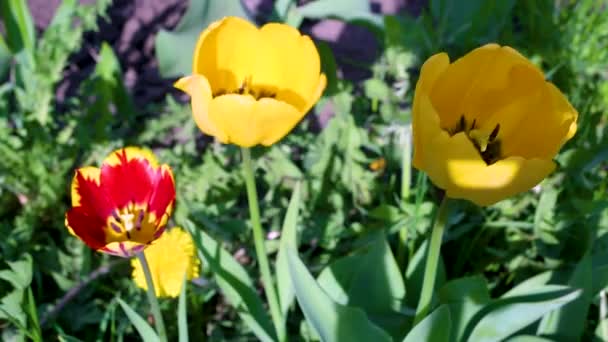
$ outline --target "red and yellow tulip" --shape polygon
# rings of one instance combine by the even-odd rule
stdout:
[[[150,150],[133,147],[127,147],[115,151],[105,158],[100,168],[90,166],[77,169],[71,185],[72,206],[66,214],[65,219],[67,228],[91,248],[102,252],[123,257],[129,257],[143,249],[162,234],[172,211],[175,199],[175,186],[171,168],[165,164],[160,165]]]

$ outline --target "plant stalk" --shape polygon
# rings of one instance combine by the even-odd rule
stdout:
[[[156,327],[160,342],[167,342],[167,336],[162,315],[156,294],[154,285],[151,274],[150,268],[143,251],[136,254],[138,259],[141,264],[145,277],[147,285],[147,294],[150,305],[155,322]]]
[[[401,139],[403,140],[402,149],[403,153],[401,167],[401,190],[400,192],[402,205],[406,204],[409,200],[411,183],[411,165],[412,143],[411,130]],[[399,236],[399,241],[397,255],[397,261],[401,268],[404,268],[406,256],[405,256],[407,248],[408,230],[406,226],[405,226],[400,229]]]
[[[271,273],[268,259],[264,243],[264,234],[261,225],[257,191],[255,181],[250,149],[242,147],[243,165],[251,222],[253,230],[254,244],[257,257],[263,282],[264,289],[269,305],[272,319],[277,335],[279,341],[285,341],[286,337],[284,327],[282,314],[280,308],[277,294]]]
[[[430,309],[434,290],[438,264],[443,234],[446,227],[449,211],[449,203],[450,201],[448,197],[444,197],[440,205],[436,215],[435,221],[432,228],[430,241],[427,254],[423,281],[423,285],[414,320],[414,326],[426,317]]]

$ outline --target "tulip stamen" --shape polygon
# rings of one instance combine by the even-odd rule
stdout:
[[[490,143],[491,142],[494,141],[496,138],[500,129],[500,124],[497,124],[493,130],[492,131],[488,139]]]
[[[501,142],[497,139],[500,129],[500,124],[496,125],[489,135],[481,130],[476,128],[476,119],[473,120],[470,126],[467,125],[467,121],[464,115],[461,115],[455,127],[451,129],[447,129],[447,132],[452,136],[463,131],[478,151],[480,155],[487,165],[491,165],[500,159],[501,151]]]
[[[137,209],[132,206],[134,205],[130,205],[122,210],[116,210],[112,212],[109,224],[110,228],[115,232],[119,234],[124,232],[129,240],[131,237],[131,232],[134,228],[137,231],[141,231],[145,223],[144,221],[146,217],[146,209]]]
[[[258,87],[255,87],[252,85],[251,76],[246,77],[238,88],[232,91],[223,89],[219,89],[214,92],[212,96],[217,97],[228,94],[246,95],[250,95],[257,100],[264,98],[269,98],[274,99],[277,95],[275,91]]]
[[[144,214],[145,216],[144,210],[140,210],[138,214],[138,217],[135,226],[136,230],[141,230],[142,226],[143,218],[144,220]]]
[[[500,129],[500,125],[498,123],[488,136],[480,130],[476,129],[471,129],[467,135],[480,154],[482,158],[486,163],[487,165],[491,165],[500,159],[501,143],[497,138]]]
[[[464,115],[461,115],[461,116],[455,128],[451,129],[447,129],[448,133],[452,136],[458,133],[463,132],[467,133],[475,128],[476,124],[476,119],[474,119],[470,127],[467,127],[467,121]]]

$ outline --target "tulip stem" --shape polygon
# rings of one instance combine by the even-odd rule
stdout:
[[[401,168],[401,189],[400,193],[401,197],[401,205],[404,205],[408,203],[410,195],[411,181],[411,160],[412,148],[411,125],[407,132],[402,139],[402,152],[403,150]],[[397,254],[397,260],[400,267],[403,268],[405,264],[405,255],[407,250],[408,228],[405,224],[400,230],[399,235],[399,240]]]
[[[159,338],[160,342],[167,342],[167,336],[162,315],[156,294],[154,285],[151,274],[150,268],[145,256],[143,251],[135,254],[141,264],[143,272],[145,276],[147,287],[147,294],[148,298],[151,308]]]
[[[414,320],[414,326],[426,317],[430,309],[434,290],[438,264],[443,234],[446,227],[449,214],[449,199],[447,196],[443,198],[436,215],[435,221],[432,227],[431,235],[427,255],[422,289]]]
[[[258,200],[251,155],[249,148],[242,148],[243,166],[249,206],[250,216],[253,232],[254,244],[262,278],[265,292],[269,305],[270,311],[277,335],[279,341],[285,341],[286,339],[282,316],[278,300],[277,292],[275,288],[264,243],[264,234],[261,226]]]

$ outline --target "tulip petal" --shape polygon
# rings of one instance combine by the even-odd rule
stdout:
[[[488,95],[508,87],[509,74],[512,67],[521,64],[529,67],[542,77],[542,73],[533,65],[516,51],[508,47],[501,47],[495,44],[488,44],[472,51],[464,57],[457,60],[448,67],[437,80],[431,92],[432,102],[441,118],[442,127],[447,128],[454,126],[463,114],[469,121],[474,117],[479,117],[489,112],[487,107],[479,104],[491,101],[508,101],[506,97],[493,97]],[[500,107],[501,102],[495,104]]]
[[[166,165],[162,165],[160,169],[156,174],[153,180],[153,192],[150,198],[148,208],[149,212],[154,213],[159,219],[159,225],[164,226],[168,218],[171,214],[174,200],[176,195],[174,181],[171,169]]]
[[[450,184],[446,187],[447,191],[446,195],[453,198],[462,198],[467,199],[481,206],[486,206],[530,189],[539,183],[555,169],[555,164],[552,160],[534,159],[526,159],[519,157],[511,157],[487,166],[483,162],[453,159],[447,160],[447,168]]]
[[[243,147],[250,147],[256,145],[259,141],[259,129],[252,118],[254,108],[256,101],[251,95],[245,95],[229,94],[214,98],[209,104],[208,108],[211,121],[215,123],[219,130],[223,132],[226,136],[225,143],[233,143]]]
[[[578,113],[576,110],[556,86],[549,82],[545,83],[547,85],[553,107],[553,110],[559,118],[561,116],[562,124],[568,126],[567,133],[563,139],[562,144],[571,139],[575,134],[577,130],[577,125]]]
[[[270,146],[285,136],[301,120],[305,113],[302,113],[292,106],[284,102],[272,99],[264,98],[259,101],[255,104],[253,112],[255,125],[259,131],[259,143],[266,146]]]
[[[434,121],[428,124],[435,125],[439,128],[440,125],[438,116],[433,108],[434,114],[429,114],[424,112],[419,109],[421,100],[418,96],[426,96],[428,101],[428,95],[439,76],[446,70],[449,65],[449,58],[447,54],[443,53],[439,53],[430,57],[422,66],[419,79],[417,83],[416,88],[413,106],[413,125],[417,126],[419,121],[425,119],[432,120]],[[417,129],[413,129],[414,163],[418,165],[423,164],[421,159],[425,149],[423,148],[424,144],[421,140],[422,133]],[[417,114],[426,115],[424,116],[431,115],[425,118],[417,117]],[[425,104],[430,106],[430,103]]]
[[[426,153],[414,160],[414,166],[426,172],[433,182],[439,187],[446,190],[446,195],[453,198],[462,198],[470,200],[479,205],[489,205],[512,195],[528,190],[539,182],[555,169],[554,161],[541,159],[527,159],[520,157],[512,157],[501,160],[489,166],[483,161],[478,152],[464,132],[450,136],[438,126],[438,117],[427,96],[422,95],[417,98],[419,102],[419,110],[415,112],[417,124],[416,128],[419,132],[422,146]]]
[[[105,221],[96,215],[90,213],[82,206],[70,208],[66,215],[65,221],[69,231],[78,237],[92,249],[98,249],[103,247],[106,243],[106,239],[104,231]]]
[[[141,243],[130,241],[123,241],[119,242],[113,242],[109,243],[98,249],[101,252],[112,255],[125,258],[129,258],[133,256],[137,253],[143,251],[147,245]]]
[[[321,74],[319,78],[317,86],[314,91],[310,97],[307,105],[302,113],[305,114],[315,105],[322,95],[326,87],[327,83],[327,79],[325,74]]]
[[[231,92],[239,88],[246,79],[254,74],[258,70],[272,70],[271,61],[267,60],[265,54],[268,50],[261,40],[256,26],[244,19],[235,17],[227,17],[209,26],[201,35],[198,40],[193,59],[193,73],[205,76],[209,82],[213,94],[224,92]]]
[[[226,133],[219,129],[216,125],[210,118],[209,107],[209,103],[212,99],[211,88],[207,79],[201,75],[192,75],[179,79],[174,85],[175,87],[185,92],[191,96],[191,102],[193,117],[197,125],[202,132],[206,134],[214,137],[223,143],[226,143],[228,139]]]
[[[319,83],[320,69],[320,58],[315,45],[309,36],[301,35],[297,29],[287,25],[275,23],[270,23],[263,26],[260,30],[261,39],[271,51],[264,58],[272,60],[272,63],[267,64],[268,69],[258,70],[253,76],[254,84],[258,83],[263,86],[274,86],[278,88],[277,99],[287,102],[302,111],[306,110],[311,94],[315,93]]]
[[[76,170],[71,186],[72,207],[82,207],[82,210],[90,215],[95,216],[100,220],[104,220],[109,216],[114,209],[114,204],[104,190],[100,185],[100,169],[95,167],[84,167]]]
[[[509,156],[520,156],[526,158],[535,158],[550,159],[557,154],[562,145],[573,136],[576,130],[576,123],[577,113],[555,86],[548,82],[543,82],[536,92],[540,94],[534,102],[528,101],[517,106],[512,106],[505,113],[501,114],[505,119],[510,118],[515,127],[511,133],[503,139],[504,143],[504,155]],[[512,118],[522,118],[516,123]]]
[[[449,67],[450,63],[449,56],[445,53],[438,53],[428,58],[421,67],[420,76],[416,86],[416,93],[421,92],[430,93],[437,80],[445,70]]]
[[[244,147],[250,147],[259,144],[269,145],[277,141],[287,134],[301,119],[305,115],[293,107],[283,102],[267,98],[256,101],[252,96],[229,94],[213,99],[210,104],[210,113],[220,129],[227,133],[229,142]]]
[[[101,183],[114,204],[119,208],[123,208],[130,204],[146,205],[153,191],[153,182],[156,172],[153,166],[157,163],[156,159],[150,159],[150,154],[141,149],[131,148],[133,149],[122,149],[115,151],[105,159],[101,169]]]
[[[115,166],[120,164],[126,161],[130,161],[134,159],[139,159],[147,161],[150,166],[154,167],[158,167],[159,164],[157,159],[153,152],[148,149],[133,146],[129,146],[121,149],[116,150],[111,153],[104,159],[103,164],[111,166]]]

